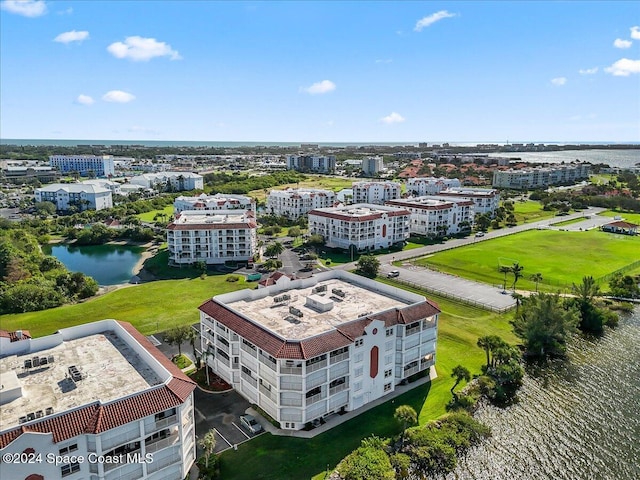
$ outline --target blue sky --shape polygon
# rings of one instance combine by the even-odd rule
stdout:
[[[2,0],[0,14],[0,137],[11,138],[207,141],[393,142],[640,141],[640,4],[636,2],[591,1],[403,2],[352,2],[62,1]]]

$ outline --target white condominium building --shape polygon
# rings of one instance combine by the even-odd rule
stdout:
[[[154,188],[155,185],[161,184],[165,184],[175,191],[201,190],[204,186],[203,179],[201,175],[189,172],[159,172],[157,173],[149,173],[135,176],[130,179],[130,183],[142,186],[146,188]]]
[[[383,171],[384,167],[383,156],[375,156],[373,157],[369,157],[362,159],[362,170],[365,175],[374,176],[378,174]]]
[[[368,204],[356,204],[348,206],[316,209],[309,212],[308,221],[310,234],[317,234],[323,236],[326,247],[350,249],[352,245],[359,251],[375,250],[389,247],[407,240],[410,233],[410,211],[405,208]]]
[[[306,172],[331,173],[335,171],[336,165],[336,157],[332,155],[327,156],[313,155],[287,155],[287,168],[290,170],[294,170]]]
[[[315,189],[289,189],[285,190],[271,190],[267,198],[267,212],[279,216],[283,216],[292,219],[296,219],[307,214],[311,210],[317,208],[323,208],[333,206],[336,200],[336,196],[334,192],[329,190]]]
[[[461,187],[459,188],[451,188],[441,191],[437,196],[444,197],[449,197],[474,201],[474,206],[475,214],[481,214],[488,213],[493,217],[496,209],[500,206],[500,194],[498,190],[492,189],[471,188],[467,187]]]
[[[590,164],[586,163],[571,163],[555,165],[546,167],[529,168],[518,170],[511,169],[502,171],[494,171],[492,186],[497,188],[518,189],[530,189],[543,188],[550,185],[567,184],[572,184],[583,179],[588,179],[590,170]]]
[[[419,372],[429,374],[435,360],[439,308],[425,297],[342,271],[334,270],[308,278],[293,280],[284,286],[276,285],[260,289],[239,291],[214,297],[200,306],[202,350],[209,366],[252,403],[256,404],[285,429],[298,430],[307,425],[336,413],[355,410],[394,391],[395,387]]]
[[[185,210],[232,210],[239,209],[255,211],[255,201],[250,197],[241,195],[223,194],[207,195],[203,193],[198,196],[179,196],[174,201],[174,212],[179,213]]]
[[[238,210],[195,211],[185,210],[176,215],[176,219],[167,226],[167,239],[169,254],[169,263],[174,265],[187,264],[203,261],[209,264],[219,264],[227,262],[246,262],[252,259],[257,250],[257,224],[252,211]]]
[[[94,179],[92,180],[86,180],[79,183],[86,185],[94,185],[105,188],[111,191],[113,195],[122,194],[122,190],[121,189],[122,185],[120,183],[112,181],[105,179]]]
[[[92,172],[95,176],[102,177],[112,176],[115,174],[113,157],[109,156],[81,155],[53,155],[49,157],[49,165],[56,168],[64,174],[75,172],[82,176],[89,176]]]
[[[99,185],[91,184],[78,183],[76,184],[52,184],[39,188],[35,189],[34,196],[36,202],[42,202],[46,201],[54,203],[58,211],[68,211],[70,207],[74,207],[81,211],[90,209],[99,210],[113,207],[112,193],[110,189],[104,187]]]
[[[396,182],[386,181],[382,181],[380,182],[355,182],[352,184],[353,196],[353,203],[384,204],[386,201],[401,198],[401,184]]]
[[[455,234],[470,230],[474,220],[474,202],[470,200],[447,197],[429,196],[423,196],[388,202],[388,205],[404,208],[409,211],[411,216],[410,225],[410,230],[412,234],[436,237]]]
[[[409,195],[418,196],[433,195],[437,194],[443,190],[449,188],[457,188],[461,186],[460,180],[453,178],[451,179],[442,177],[438,178],[434,177],[426,177],[422,178],[411,178],[407,180],[407,192]]]
[[[52,480],[63,479],[114,480],[118,479],[183,480],[187,475],[195,459],[196,449],[193,394],[196,385],[130,324],[113,320],[103,320],[60,330],[52,335],[33,339],[20,335],[8,342],[1,338],[2,351],[0,355],[0,453],[3,459],[0,469],[2,479]]]

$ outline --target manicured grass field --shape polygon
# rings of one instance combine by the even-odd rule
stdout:
[[[173,215],[173,205],[167,205],[164,209],[160,210],[154,210],[136,215],[137,218],[144,222],[155,222],[154,218],[156,214],[163,214],[167,215],[167,219]]]
[[[519,225],[520,223],[528,223],[554,217],[557,213],[554,211],[546,211],[542,209],[542,205],[540,202],[528,200],[524,202],[516,201],[514,203],[514,214]]]
[[[200,278],[156,281],[123,288],[75,305],[69,305],[42,311],[19,314],[3,315],[0,320],[0,328],[12,331],[18,329],[27,329],[35,336],[41,336],[53,333],[59,329],[89,322],[110,318],[129,322],[145,335],[165,330],[180,325],[191,324],[199,321],[198,306],[212,296],[244,288],[253,288],[254,284],[246,284],[243,277],[237,282],[225,282],[226,275],[209,275],[204,280]]]
[[[515,342],[508,323],[510,316],[493,314],[476,308],[458,305],[446,299],[428,295],[431,300],[437,301],[443,311],[440,317],[437,351],[437,364],[438,378],[431,383],[416,388],[312,439],[304,439],[274,436],[266,434],[240,446],[237,451],[229,450],[221,455],[221,477],[229,480],[250,478],[263,479],[323,479],[327,468],[333,469],[339,461],[358,446],[361,439],[373,434],[383,437],[390,437],[400,433],[400,427],[392,416],[397,406],[405,404],[412,406],[418,412],[421,425],[445,413],[445,406],[451,397],[449,390],[454,383],[450,373],[457,364],[464,364],[472,373],[478,373],[484,360],[484,352],[476,346],[477,338],[484,335],[493,334],[499,335],[509,342]],[[394,284],[388,280],[378,278],[382,282]]]
[[[331,176],[311,175],[307,175],[308,179],[297,183],[279,185],[268,190],[283,190],[289,188],[312,188],[332,190],[332,191],[337,192],[345,188],[351,188],[354,181],[359,181],[359,179],[345,178]],[[256,199],[256,201],[260,201],[264,202],[266,198],[266,193],[262,189],[250,191],[248,195]]]
[[[577,218],[576,218],[559,222],[552,225],[555,227],[560,227],[565,226],[584,221],[585,219],[581,217]]]
[[[640,213],[635,213],[619,212],[611,210],[608,210],[601,213],[600,215],[611,217],[613,222],[613,217],[619,216],[626,221],[632,223],[640,225]]]
[[[573,283],[579,283],[583,276],[592,276],[597,279],[640,259],[640,238],[606,233],[598,231],[578,232],[544,231],[534,230],[491,240],[435,254],[416,262],[434,268],[467,278],[496,285],[502,285],[504,277],[499,271],[500,264],[510,266],[514,261],[524,266],[523,277],[518,281],[517,288],[535,290],[535,284],[528,278],[535,273],[541,273],[544,279],[539,288],[553,291],[563,288],[568,288]],[[507,287],[511,284],[513,279],[512,275],[507,274]]]

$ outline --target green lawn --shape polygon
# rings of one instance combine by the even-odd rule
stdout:
[[[619,212],[611,210],[608,210],[601,213],[600,215],[610,217],[614,217],[619,216],[626,221],[632,223],[640,225],[640,213],[635,213]]]
[[[199,322],[199,312],[196,308],[207,299],[216,295],[244,288],[252,288],[253,284],[246,284],[243,276],[238,282],[225,282],[227,275],[210,275],[203,280],[198,277],[192,279],[166,280],[151,282],[120,289],[78,304],[62,306],[57,308],[36,312],[0,316],[0,328],[8,330],[27,329],[35,336],[41,336],[53,333],[59,329],[89,322],[110,318],[130,322],[145,335],[162,331],[175,326]]]
[[[640,237],[609,234],[595,230],[584,232],[539,231],[535,230],[490,240],[443,252],[418,260],[417,263],[467,278],[495,285],[502,284],[504,276],[498,269],[501,264],[509,266],[514,262],[519,262],[524,268],[524,277],[518,281],[518,288],[534,290],[536,285],[528,279],[531,275],[540,272],[544,278],[540,288],[554,291],[560,288],[567,288],[573,283],[579,283],[583,276],[590,275],[597,279],[638,260],[640,249]],[[507,286],[512,282],[512,276],[507,274]]]
[[[585,218],[581,217],[577,218],[576,218],[559,222],[553,224],[554,227],[560,227],[570,225],[572,224],[581,222],[585,220]]]
[[[484,352],[476,346],[477,338],[482,335],[493,334],[501,335],[508,342],[516,342],[508,323],[510,316],[491,313],[477,308],[459,305],[447,299],[429,295],[430,299],[437,301],[443,311],[440,317],[437,351],[437,369],[439,377],[433,382],[416,388],[312,439],[304,439],[274,436],[266,434],[240,446],[237,451],[229,450],[221,455],[221,477],[229,480],[250,478],[254,479],[323,479],[327,468],[333,469],[339,461],[358,446],[361,439],[374,434],[383,437],[395,436],[400,432],[400,428],[393,418],[393,412],[398,405],[409,404],[418,412],[421,425],[445,413],[445,405],[451,399],[450,389],[453,384],[451,372],[456,365],[463,364],[473,373],[478,373],[484,360]],[[392,284],[394,282],[378,278],[382,282]]]
[[[144,222],[155,222],[154,218],[156,214],[163,214],[167,215],[167,220],[172,216],[174,211],[173,209],[173,205],[167,205],[164,209],[160,210],[154,210],[136,215],[137,218]]]
[[[557,213],[554,211],[546,211],[542,209],[542,205],[540,202],[528,200],[524,202],[516,201],[514,203],[514,214],[519,225],[520,223],[528,223],[554,217]]]

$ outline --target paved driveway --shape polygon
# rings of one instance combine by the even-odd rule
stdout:
[[[211,429],[216,429],[216,445],[215,452],[218,453],[248,440],[254,436],[240,425],[239,417],[250,407],[250,403],[234,391],[223,393],[207,393],[197,388],[194,392],[195,407],[194,412],[197,438],[201,438]],[[257,421],[265,421],[259,417]]]

